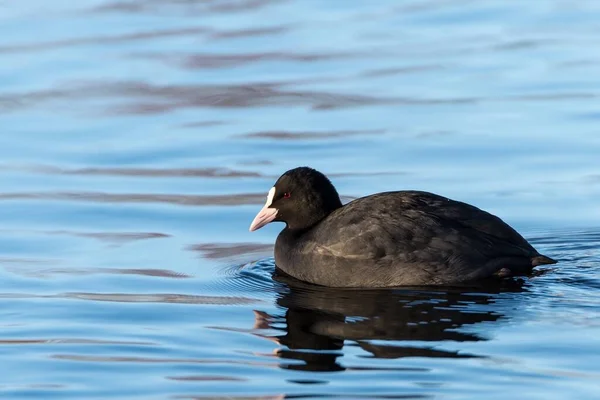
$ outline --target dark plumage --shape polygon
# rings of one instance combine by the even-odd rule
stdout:
[[[267,203],[252,223],[250,230],[255,230],[272,221],[283,221],[287,225],[277,238],[275,249],[275,260],[278,268],[292,277],[315,284],[334,287],[389,287],[407,285],[446,285],[498,276],[527,274],[537,265],[557,262],[540,254],[517,232],[497,217],[470,205],[430,193],[418,191],[400,191],[380,193],[364,197],[343,205],[335,188],[322,173],[307,167],[299,167],[288,171],[281,176],[269,193]]]

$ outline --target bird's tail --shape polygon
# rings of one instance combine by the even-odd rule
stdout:
[[[531,258],[531,263],[533,267],[535,267],[541,265],[551,264],[555,264],[558,262],[557,261],[549,257],[542,255],[538,255]]]

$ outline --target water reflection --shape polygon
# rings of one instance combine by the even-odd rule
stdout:
[[[426,105],[470,102],[472,99],[422,99],[382,97],[357,93],[353,94],[342,94],[329,91],[311,90],[296,90],[288,87],[282,82],[234,84],[212,84],[208,85],[184,84],[163,85],[138,80],[130,81],[99,81],[88,83],[74,83],[62,86],[58,89],[28,91],[22,93],[6,94],[0,95],[0,112],[12,111],[64,104],[65,100],[71,104],[98,99],[118,99],[118,104],[108,105],[105,111],[109,115],[144,115],[165,113],[194,108],[236,109],[250,107],[281,106],[306,106],[317,110],[336,109],[401,103],[407,105]]]
[[[497,304],[499,294],[505,292],[523,292],[523,280],[512,280],[488,282],[475,286],[440,289],[414,288],[391,291],[381,290],[363,291],[325,288],[305,284],[287,276],[276,275],[278,296],[276,304],[287,310],[284,315],[273,315],[263,312],[256,312],[255,328],[275,330],[282,333],[269,338],[285,348],[276,351],[276,355],[282,359],[281,368],[314,371],[338,371],[358,368],[345,366],[337,362],[345,346],[358,346],[375,358],[429,357],[434,358],[473,358],[484,356],[435,348],[436,342],[461,342],[487,340],[473,329],[463,330],[485,322],[494,322],[507,317]]]
[[[594,2],[555,0],[521,1],[410,0],[402,2],[265,0],[100,0],[77,2],[3,1],[2,28],[0,109],[2,121],[0,179],[0,273],[3,283],[0,346],[4,368],[0,384],[2,398],[278,398],[541,398],[596,398],[598,390],[600,239],[597,200],[600,196],[597,133],[600,59],[594,52],[599,14]],[[308,164],[328,171],[347,202],[353,197],[401,187],[444,193],[494,211],[529,234],[535,246],[562,259],[550,274],[527,281],[527,288],[477,288],[367,292],[335,291],[272,280],[274,233],[248,234],[246,225],[265,200],[266,190],[286,168]]]
[[[188,16],[193,15],[200,15],[204,16],[208,13],[225,13],[249,11],[263,8],[277,2],[274,0],[247,0],[235,1],[221,0],[217,1],[195,0],[183,0],[170,2],[166,2],[158,0],[124,0],[120,1],[108,2],[95,8],[94,11],[98,12],[159,13],[162,15],[169,12],[182,13]]]
[[[249,138],[271,139],[280,140],[312,140],[325,139],[363,135],[372,135],[385,133],[385,129],[372,129],[368,130],[346,130],[317,132],[301,132],[279,131],[270,131],[256,132],[242,135],[242,137]]]

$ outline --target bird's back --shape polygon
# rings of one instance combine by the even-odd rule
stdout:
[[[488,277],[505,267],[510,267],[514,273],[526,273],[532,271],[534,257],[542,257],[522,236],[496,216],[470,205],[430,193],[415,191],[397,191],[376,194],[355,200],[336,210],[308,231],[300,233],[285,229],[278,238],[276,246],[276,260],[279,268],[292,276],[321,285],[350,287],[446,284]]]

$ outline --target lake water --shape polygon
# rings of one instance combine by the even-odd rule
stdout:
[[[144,399],[272,399],[291,398],[600,399],[600,3],[594,0],[411,0],[407,1],[293,0],[77,0],[0,1],[0,353],[2,358],[1,398]],[[507,281],[493,287],[414,289],[390,291],[339,291],[294,284],[273,276],[272,245],[281,226],[274,224],[251,234],[247,228],[276,178],[287,169],[308,164],[328,174],[346,199],[385,190],[414,189],[433,191],[490,210],[514,226],[543,253],[561,261],[530,278]]]

